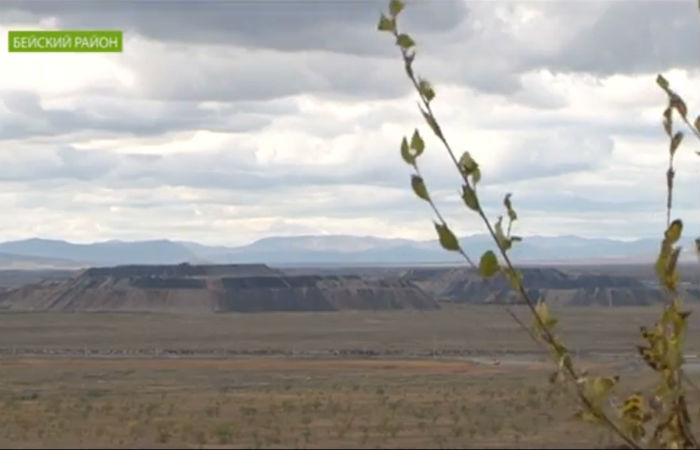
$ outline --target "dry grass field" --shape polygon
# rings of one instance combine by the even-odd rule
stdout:
[[[52,447],[325,448],[395,448],[534,447],[604,448],[611,443],[609,434],[575,419],[570,395],[545,380],[550,370],[528,338],[499,307],[449,307],[441,311],[427,312],[249,314],[245,315],[189,316],[112,314],[0,314],[0,347],[3,353],[0,383],[0,447]],[[583,366],[595,373],[619,373],[625,382],[614,391],[618,397],[652,382],[649,371],[640,369],[633,352],[637,325],[654,319],[655,308],[567,308],[560,311],[569,344],[580,352]],[[698,351],[700,332],[698,311],[693,312],[689,339],[690,353]],[[339,352],[355,349],[376,351],[376,356]],[[699,395],[694,395],[692,411],[697,416]],[[697,368],[688,375],[700,383]],[[133,352],[120,356],[115,350]]]
[[[373,351],[384,355],[407,356],[431,356],[433,351],[449,354],[466,355],[539,352],[538,348],[527,335],[500,306],[448,305],[439,310],[357,311],[179,315],[139,313],[0,313],[0,352],[75,352],[135,352],[151,356],[156,352],[179,351],[204,355],[268,354],[305,356],[332,355],[334,351],[355,352]],[[629,353],[639,341],[639,326],[652,323],[658,317],[659,309],[655,307],[563,307],[552,311],[560,317],[562,333],[570,347],[584,352]],[[688,350],[694,353],[700,351],[700,334],[700,307],[690,306]],[[513,309],[527,324],[531,321],[528,310],[520,306]]]

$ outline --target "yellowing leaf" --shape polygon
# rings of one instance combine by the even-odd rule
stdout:
[[[683,225],[682,221],[679,219],[675,219],[669,226],[666,232],[666,238],[670,244],[674,244],[680,239],[682,231]]]
[[[589,380],[589,390],[590,398],[596,401],[606,396],[609,392],[617,383],[619,379],[618,377],[595,377]]]
[[[503,271],[510,284],[511,288],[517,291],[520,289],[521,284],[522,280],[522,273],[516,270],[512,270],[507,267],[503,267]]]
[[[583,421],[593,423],[598,423],[601,421],[600,420],[596,415],[589,411],[580,411],[575,414],[576,418]]]
[[[551,315],[548,309],[546,302],[540,301],[536,307],[536,312],[542,323],[544,324],[545,328],[552,328],[557,324],[558,320]]]

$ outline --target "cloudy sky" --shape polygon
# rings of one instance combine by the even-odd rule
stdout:
[[[270,235],[345,234],[432,239],[431,211],[409,190],[409,170],[399,156],[399,141],[415,127],[428,134],[404,75],[397,50],[389,36],[376,31],[377,18],[387,2],[371,0],[90,1],[21,1],[0,1],[0,241],[37,236],[82,242],[102,240],[166,238],[236,246]],[[413,0],[402,15],[402,27],[418,41],[416,70],[436,85],[435,111],[455,149],[470,151],[483,167],[482,194],[492,217],[499,215],[503,195],[510,191],[521,218],[519,234],[566,235],[627,238],[660,236],[664,221],[665,171],[668,145],[659,121],[666,97],[653,81],[663,72],[695,113],[700,112],[700,21],[696,1],[511,1]],[[120,54],[7,53],[8,29],[123,29],[125,50]],[[464,234],[483,232],[478,220],[460,205],[459,181],[445,153],[433,138],[427,138],[427,150],[421,162],[427,183],[456,232]],[[688,136],[677,157],[676,215],[685,219],[689,233],[700,229],[700,158],[693,154],[700,146]]]

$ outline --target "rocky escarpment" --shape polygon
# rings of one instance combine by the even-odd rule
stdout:
[[[544,299],[548,302],[569,305],[593,305],[616,306],[649,305],[662,301],[664,297],[662,290],[653,284],[634,277],[602,274],[580,273],[568,273],[554,268],[522,268],[524,283],[532,299]],[[413,269],[406,272],[402,278],[413,282],[438,299],[445,301],[471,303],[490,303],[505,304],[521,302],[520,298],[510,287],[505,277],[500,274],[490,279],[484,279],[473,270],[461,268],[434,268],[432,269]],[[698,289],[694,286],[683,286],[682,295],[691,300],[698,301]]]
[[[112,268],[90,268],[70,279],[58,281],[52,280],[11,290],[0,295],[0,307],[10,310],[39,311],[123,311],[190,312],[202,313],[236,311],[242,312],[265,311],[329,311],[347,309],[394,309],[407,308],[430,309],[439,307],[435,299],[406,279],[365,279],[358,276],[289,276],[263,265],[221,265],[199,266],[183,264],[176,266],[120,266]]]

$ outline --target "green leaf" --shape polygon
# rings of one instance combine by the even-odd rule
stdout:
[[[415,175],[411,175],[411,183],[414,193],[420,198],[428,202],[430,199],[426,186],[421,176]]]
[[[459,251],[460,249],[459,243],[456,237],[448,227],[444,224],[435,223],[435,227],[439,237],[439,241],[442,247],[447,250],[452,251]]]
[[[408,34],[403,33],[398,36],[396,41],[397,45],[398,45],[404,49],[407,49],[411,47],[415,46],[415,42],[413,40]]]
[[[468,151],[467,151],[462,154],[459,160],[459,165],[466,174],[470,174],[479,166],[474,159],[473,159]]]
[[[484,253],[481,257],[479,265],[479,273],[484,277],[488,278],[496,274],[499,270],[499,265],[496,257],[493,251],[489,250]]]
[[[442,134],[441,130],[439,126],[433,117],[426,111],[422,108],[420,108],[420,110],[426,122],[430,127],[433,132],[437,137],[442,138]]]
[[[504,205],[506,208],[509,218],[510,222],[517,220],[517,215],[515,211],[513,210],[512,205],[510,198],[513,194],[509,193],[504,197]]]
[[[478,167],[473,171],[472,176],[472,181],[474,184],[475,186],[481,179],[481,172],[479,168]]]
[[[415,51],[411,52],[407,51],[404,57],[404,64],[405,70],[409,78],[413,79],[414,75],[412,65],[413,61],[415,58]]]
[[[390,13],[393,17],[396,17],[404,8],[404,4],[402,1],[398,0],[391,0],[389,5],[389,9]]]
[[[419,88],[420,94],[424,97],[427,102],[429,102],[435,97],[435,93],[433,88],[431,84],[426,80],[420,78],[419,84]]]
[[[415,129],[412,137],[410,145],[411,149],[415,150],[415,156],[417,157],[421,155],[423,153],[424,149],[424,142],[419,133],[417,129]]]
[[[382,13],[380,17],[380,18],[377,29],[380,31],[393,31],[395,28],[395,20],[388,18]]]
[[[465,176],[471,176],[473,184],[476,185],[481,179],[481,172],[478,163],[473,159],[468,151],[463,153],[458,162],[458,165],[460,169]]]
[[[680,132],[676,132],[671,140],[670,147],[670,152],[672,156],[676,153],[675,152],[682,141],[683,137],[683,133],[679,131]]]
[[[666,133],[670,138],[672,134],[672,110],[671,105],[664,110],[663,115],[663,126]]]
[[[671,97],[671,104],[679,113],[683,118],[686,118],[687,114],[687,107],[681,97],[674,93]]]
[[[401,145],[401,155],[404,160],[407,164],[414,165],[415,165],[415,161],[416,157],[410,151],[408,143],[406,138],[405,136],[402,140]]]
[[[660,74],[659,74],[656,79],[656,82],[662,89],[667,90],[668,90],[669,86],[669,84],[667,80]]]
[[[474,190],[470,186],[464,185],[462,187],[463,189],[462,198],[466,206],[472,210],[477,211],[479,210],[479,204],[477,196]]]

